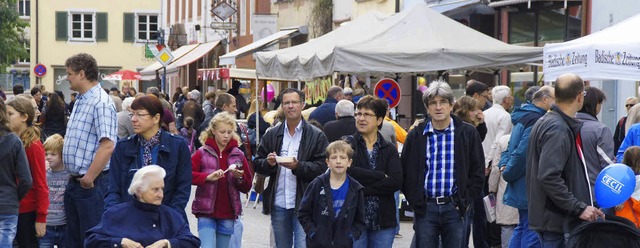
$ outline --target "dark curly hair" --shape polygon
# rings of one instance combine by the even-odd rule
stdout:
[[[78,73],[82,70],[85,74],[85,77],[90,81],[97,81],[99,72],[97,63],[94,57],[88,54],[84,53],[80,53],[68,58],[65,63],[65,67],[69,68],[76,73]]]

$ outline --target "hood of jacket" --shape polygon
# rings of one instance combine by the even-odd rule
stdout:
[[[533,104],[526,104],[516,109],[515,109],[511,115],[512,124],[515,126],[523,117],[532,112],[537,113],[543,115],[547,112],[543,109],[538,107]]]

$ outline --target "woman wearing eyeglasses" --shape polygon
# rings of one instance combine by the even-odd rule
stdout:
[[[146,95],[137,98],[132,102],[130,115],[135,135],[129,137],[118,142],[110,160],[110,179],[107,196],[105,200],[105,208],[107,209],[117,204],[130,201],[133,197],[126,192],[134,175],[140,168],[150,165],[156,164],[160,166],[166,171],[163,204],[178,210],[186,220],[186,215],[184,210],[189,199],[192,178],[190,154],[188,146],[182,137],[170,133],[161,129],[161,121],[164,114],[163,106],[158,98],[152,95]]]
[[[366,230],[362,231],[360,237],[353,237],[355,241],[353,247],[391,247],[396,233],[395,229],[397,225],[396,218],[396,206],[393,194],[401,188],[402,172],[399,156],[395,145],[386,141],[379,132],[386,114],[388,104],[386,100],[369,96],[364,96],[358,102],[356,108],[356,124],[357,132],[352,136],[348,136],[346,140],[354,150],[353,163],[348,172],[351,176],[364,186],[365,206],[365,218]]]

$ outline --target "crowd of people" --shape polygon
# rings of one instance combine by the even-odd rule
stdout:
[[[559,77],[553,86],[530,86],[524,94],[526,100],[518,107],[509,86],[490,87],[474,79],[467,83],[465,95],[456,99],[450,86],[444,81],[434,80],[422,95],[427,117],[416,121],[407,131],[390,118],[388,101],[367,94],[361,82],[355,91],[343,82],[328,89],[325,102],[309,109],[302,91],[291,88],[282,90],[277,97],[273,116],[259,98],[248,103],[239,92],[239,81],[226,93],[207,92],[204,96],[197,89],[179,88],[170,100],[155,86],[139,94],[131,87],[103,89],[98,81],[97,61],[89,54],[77,54],[67,59],[65,66],[73,95],[68,105],[61,92],[49,93],[37,86],[24,95],[14,86],[14,98],[0,102],[0,158],[1,165],[0,247],[45,247],[241,247],[243,226],[241,197],[254,187],[254,177],[269,177],[267,187],[259,189],[264,199],[262,211],[269,217],[275,247],[392,247],[399,234],[398,195],[402,192],[414,214],[412,247],[467,247],[472,240],[474,247],[563,247],[565,227],[615,214],[630,218],[636,210],[625,205],[610,209],[600,209],[592,191],[598,173],[614,160],[626,162],[637,173],[640,167],[640,107],[636,98],[627,99],[628,116],[619,121],[614,135],[597,117],[607,96],[597,88],[587,87],[577,75],[569,74]],[[485,201],[488,196],[497,198],[494,214],[488,216]],[[197,218],[197,236],[190,232],[187,217],[191,213]],[[190,211],[185,209],[191,196],[193,200]],[[191,186],[197,187],[192,197]]]

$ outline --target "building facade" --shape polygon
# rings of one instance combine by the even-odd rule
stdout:
[[[125,0],[95,1],[67,0],[65,1],[30,1],[31,16],[30,53],[30,69],[41,63],[46,67],[46,73],[41,77],[36,77],[32,69],[30,71],[30,77],[32,85],[38,83],[44,85],[48,91],[58,90],[62,91],[68,100],[71,92],[66,77],[66,69],[64,65],[67,58],[78,53],[88,53],[95,57],[99,66],[100,78],[122,69],[136,71],[152,63],[156,59],[150,58],[145,58],[146,45],[157,45],[158,32],[162,27],[160,21],[160,1],[129,1]],[[103,88],[119,87],[119,81],[110,81],[99,79]]]

